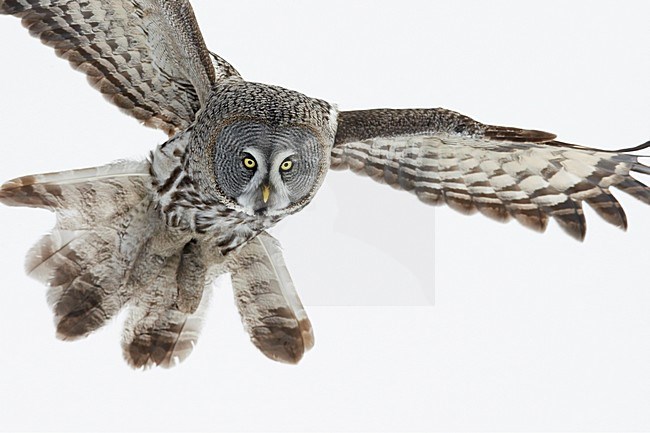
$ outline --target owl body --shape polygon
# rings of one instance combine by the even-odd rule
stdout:
[[[209,301],[210,285],[216,277],[225,273],[232,274],[238,307],[253,341],[269,358],[295,363],[313,343],[311,328],[281,258],[277,258],[277,245],[266,233],[247,248],[248,243],[285,217],[304,208],[313,197],[328,170],[336,126],[334,121],[322,122],[330,116],[336,117],[336,110],[328,104],[279,87],[241,82],[236,91],[229,87],[227,96],[218,88],[194,124],[155,149],[150,156],[149,202],[140,234],[127,243],[140,244],[131,262],[125,266],[130,277],[122,283],[127,289],[115,313],[129,302],[133,313],[127,322],[123,348],[126,360],[134,366],[171,365],[189,354],[198,335],[199,319],[195,328],[184,329],[181,325],[201,313],[200,308]],[[238,202],[217,186],[219,172],[209,163],[220,158],[220,152],[228,152],[218,145],[226,141],[219,136],[228,126],[252,132],[244,137],[257,145],[265,144],[269,153],[283,151],[284,141],[298,135],[309,135],[312,139],[297,141],[298,145],[309,143],[322,147],[323,151],[314,161],[313,178],[303,196],[287,204],[281,203],[275,210],[271,206],[257,209]],[[99,321],[90,328],[79,327],[85,336],[101,325]],[[278,288],[268,279],[259,277],[271,271]],[[294,164],[308,164],[305,159],[294,158]],[[248,112],[242,110],[242,106],[258,107]],[[241,163],[242,155],[236,155],[234,163]],[[133,214],[142,212],[134,207]],[[263,268],[267,256],[269,265]],[[256,271],[249,277],[251,267]]]
[[[582,241],[586,234],[585,203],[610,224],[626,229],[627,219],[623,208],[611,192],[614,187],[650,205],[650,188],[632,175],[650,175],[650,167],[641,162],[637,152],[650,148],[650,143],[622,150],[599,150],[556,141],[554,133],[484,124],[446,109],[386,109],[340,111],[331,103],[280,87],[246,81],[227,61],[207,50],[188,0],[0,0],[0,14],[16,15],[40,39],[87,76],[91,84],[112,103],[147,126],[159,128],[171,137],[142,162],[124,161],[93,168],[27,176],[9,181],[0,187],[0,202],[8,205],[44,208],[56,213],[56,226],[28,253],[27,273],[47,285],[58,337],[70,341],[89,335],[126,307],[129,311],[122,343],[124,357],[132,367],[172,366],[189,355],[197,339],[214,278],[230,273],[237,307],[252,342],[269,358],[295,364],[314,343],[312,328],[285,265],[280,244],[265,231],[310,203],[330,169],[347,169],[411,193],[426,204],[447,205],[466,214],[479,212],[502,223],[511,219],[542,232],[552,218],[572,237]]]

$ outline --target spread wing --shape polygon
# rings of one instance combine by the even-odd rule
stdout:
[[[217,80],[238,75],[234,68],[222,59],[207,50],[191,7],[187,0],[0,0],[0,14],[19,16],[32,35],[40,38],[43,43],[55,49],[57,55],[69,61],[72,66],[86,74],[89,82],[111,102],[146,125],[160,129],[171,135],[187,127],[194,119],[196,113],[208,96],[211,86]]]
[[[412,192],[423,202],[435,205],[444,204],[465,213],[479,212],[503,222],[513,218],[527,226],[540,231],[545,231],[549,217],[553,217],[569,234],[580,240],[584,239],[586,228],[582,205],[585,201],[608,222],[625,229],[627,222],[624,210],[610,191],[613,186],[650,205],[650,188],[633,177],[632,172],[650,175],[650,167],[641,163],[633,152],[649,148],[650,142],[632,149],[608,151],[578,146],[555,141],[555,135],[539,131],[485,125],[457,113],[445,109],[413,110],[379,110],[341,112],[335,145],[332,151],[332,169],[349,169],[400,189]]]

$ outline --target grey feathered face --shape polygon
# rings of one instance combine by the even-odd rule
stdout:
[[[224,127],[216,138],[214,167],[217,184],[223,194],[242,206],[249,213],[268,214],[280,211],[300,202],[309,200],[319,176],[319,168],[325,156],[316,136],[306,127],[294,127],[274,128],[263,123],[240,121]]]

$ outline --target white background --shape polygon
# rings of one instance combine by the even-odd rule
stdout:
[[[0,430],[115,431],[221,430],[225,431],[650,430],[650,208],[619,193],[631,225],[627,234],[605,223],[588,208],[588,238],[582,245],[562,233],[554,222],[543,236],[511,223],[502,225],[480,216],[467,217],[442,207],[434,211],[412,197],[352,174],[332,172],[313,204],[275,229],[315,329],[316,345],[297,367],[277,364],[264,358],[247,340],[237,317],[228,283],[220,280],[198,348],[184,364],[171,370],[132,371],[120,360],[120,325],[115,323],[84,341],[72,344],[56,341],[42,286],[23,275],[22,262],[27,249],[53,225],[53,216],[41,210],[0,208],[1,280]],[[338,103],[341,109],[446,106],[483,122],[547,130],[565,141],[609,149],[633,146],[650,139],[650,9],[648,2],[443,2],[421,1],[193,1],[208,46],[230,61],[249,80],[278,84]],[[1,17],[0,119],[2,155],[0,175],[4,180],[26,174],[102,164],[125,156],[142,156],[165,138],[161,133],[144,128],[108,104],[49,49],[30,37],[15,18]]]

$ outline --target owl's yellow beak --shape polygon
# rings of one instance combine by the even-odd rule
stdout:
[[[262,194],[263,202],[266,203],[268,202],[270,195],[270,188],[268,185],[264,185],[262,188]]]

